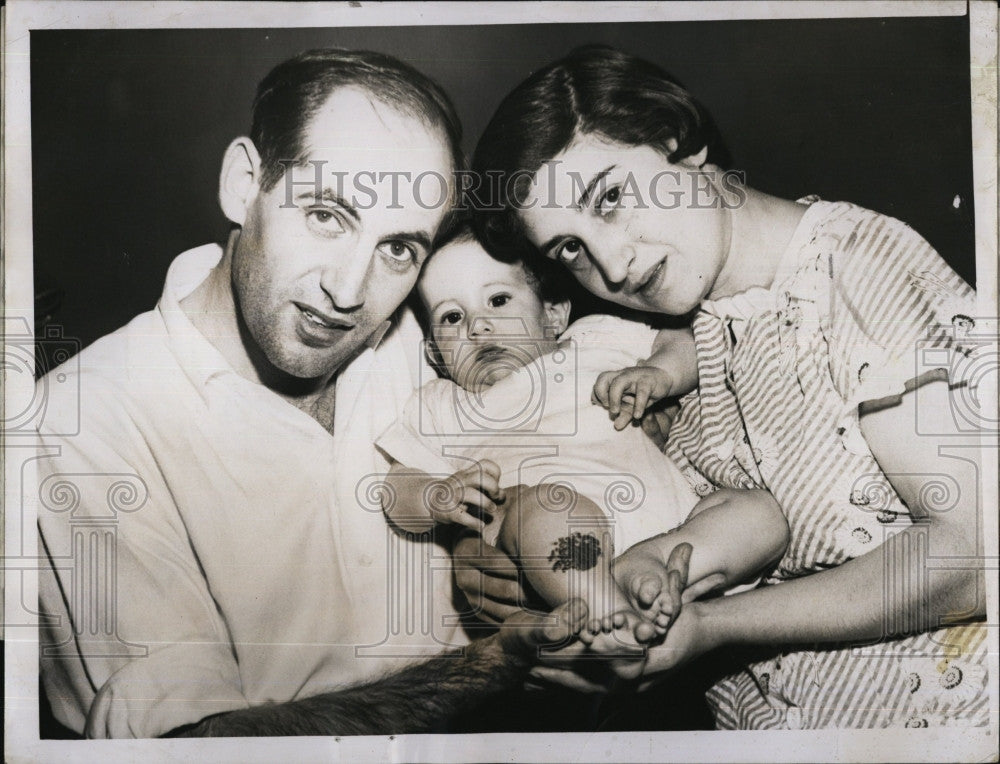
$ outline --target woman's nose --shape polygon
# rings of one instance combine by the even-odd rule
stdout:
[[[610,285],[620,285],[626,281],[631,265],[635,258],[635,254],[629,246],[607,246],[591,250],[592,256],[603,276]]]

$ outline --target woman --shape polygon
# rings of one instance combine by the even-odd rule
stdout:
[[[476,148],[474,171],[501,171],[510,181],[502,210],[480,212],[477,226],[485,240],[498,249],[529,244],[563,265],[592,293],[627,307],[678,316],[694,311],[698,389],[685,396],[667,450],[699,488],[767,488],[781,504],[792,532],[789,549],[765,585],[750,592],[687,605],[647,665],[647,676],[722,645],[778,646],[780,653],[720,681],[708,694],[719,728],[791,728],[917,726],[987,723],[986,632],[976,621],[985,615],[978,527],[978,440],[961,432],[952,415],[952,397],[969,393],[963,373],[974,365],[975,294],[918,235],[902,223],[850,204],[783,200],[735,183],[707,160],[712,144],[710,121],[703,107],[658,67],[610,48],[589,45],[535,73],[503,101]],[[653,396],[672,392],[669,380]]]

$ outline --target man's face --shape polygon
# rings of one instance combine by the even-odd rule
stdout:
[[[238,308],[253,339],[270,363],[287,374],[301,378],[320,378],[339,370],[398,307],[412,288],[435,233],[449,205],[442,180],[451,178],[451,160],[445,136],[416,119],[374,100],[361,89],[344,88],[334,92],[308,125],[302,147],[307,162],[290,168],[274,188],[251,198],[233,255],[232,274]],[[413,181],[428,172],[420,183]]]

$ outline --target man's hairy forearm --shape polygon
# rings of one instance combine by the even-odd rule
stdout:
[[[487,694],[511,687],[526,675],[529,665],[526,659],[502,651],[498,634],[381,678],[343,689],[287,703],[263,705],[210,717],[199,723],[170,732],[168,737],[221,737],[311,735],[360,735],[422,733],[432,731],[452,715],[483,699]]]

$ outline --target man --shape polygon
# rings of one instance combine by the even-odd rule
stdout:
[[[511,682],[525,662],[522,650],[553,634],[530,618],[458,660],[447,657],[384,682],[358,686],[339,707],[330,691],[383,675],[464,640],[452,624],[450,571],[430,565],[433,546],[427,539],[404,539],[389,531],[376,500],[365,499],[373,478],[388,469],[372,442],[397,416],[422,375],[419,331],[411,316],[398,314],[449,206],[428,204],[412,180],[423,173],[449,179],[460,165],[460,127],[449,100],[434,82],[392,58],[372,53],[323,50],[304,53],[274,69],[259,86],[250,136],[232,141],[223,160],[218,199],[233,227],[224,248],[213,244],[183,253],[172,263],[158,307],[86,349],[79,357],[79,428],[73,411],[51,409],[41,428],[39,544],[51,563],[40,575],[42,676],[56,719],[88,737],[150,737],[168,734],[283,734],[414,731],[403,723],[387,728],[343,719],[344,709],[366,707],[358,692],[397,692],[411,683],[444,695],[426,710],[430,718]],[[415,624],[400,642],[391,624]],[[390,588],[400,579],[417,591]],[[51,374],[75,376],[68,365]]]

